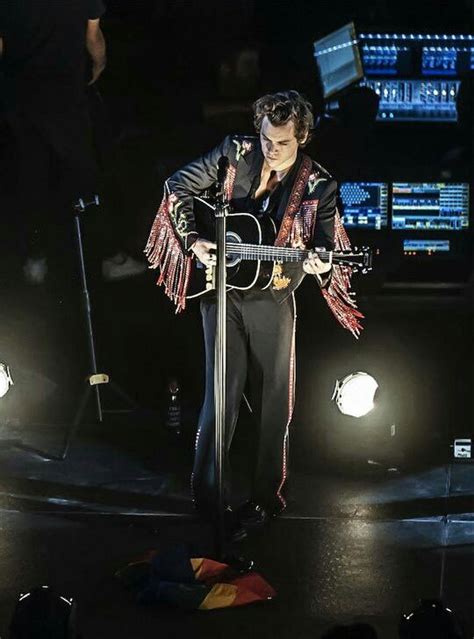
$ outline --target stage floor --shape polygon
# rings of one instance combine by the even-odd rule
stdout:
[[[49,461],[9,445],[6,433],[2,432],[3,445],[0,451],[0,569],[4,576],[0,588],[0,636],[4,636],[17,594],[34,586],[48,584],[77,600],[85,639],[112,636],[118,639],[185,636],[240,637],[264,636],[314,638],[331,624],[361,620],[372,623],[385,639],[395,639],[399,615],[414,606],[419,598],[443,597],[447,604],[461,615],[467,628],[472,629],[472,548],[474,525],[472,502],[474,483],[470,464],[426,465],[396,472],[359,463],[338,471],[325,464],[311,472],[296,469],[291,473],[289,506],[284,515],[240,544],[239,552],[255,561],[257,567],[278,592],[276,600],[249,607],[212,612],[187,612],[139,605],[114,577],[115,571],[150,549],[165,550],[177,544],[188,543],[197,556],[213,555],[211,528],[193,518],[188,486],[191,457],[186,446],[158,427],[147,451],[136,446],[127,451],[123,444],[127,436],[145,440],[148,428],[122,420],[108,427],[83,426],[65,462]],[[28,429],[23,426],[22,442],[53,454],[61,445],[61,430],[38,426]],[[238,490],[245,491],[245,479],[241,474],[245,450],[235,452]]]

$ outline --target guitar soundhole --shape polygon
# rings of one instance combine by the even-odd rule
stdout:
[[[226,244],[241,244],[242,240],[240,236],[236,233],[232,231],[228,231],[226,234]],[[227,267],[233,267],[241,262],[241,257],[237,256],[228,255],[226,261]]]

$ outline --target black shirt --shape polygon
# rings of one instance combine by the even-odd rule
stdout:
[[[270,215],[273,219],[276,225],[278,231],[287,206],[290,193],[293,186],[296,175],[301,162],[301,154],[299,153],[295,162],[276,187],[269,195],[265,192],[257,198],[255,194],[260,183],[261,175],[261,170],[263,163],[263,156],[261,156],[247,201],[247,210],[251,212],[255,215]]]
[[[85,69],[85,53],[87,20],[100,18],[104,12],[103,0],[0,0],[0,34],[3,38],[4,48],[2,67],[4,78],[4,96],[8,105],[26,107],[48,103],[49,106],[80,98],[86,84]]]

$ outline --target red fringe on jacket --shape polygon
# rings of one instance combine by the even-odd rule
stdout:
[[[160,269],[160,274],[157,282],[157,286],[164,285],[166,295],[175,303],[177,313],[185,309],[186,303],[186,293],[191,271],[192,260],[191,256],[186,255],[173,227],[170,216],[173,195],[165,195],[159,209],[151,229],[145,250],[145,254],[152,269]]]
[[[340,324],[358,338],[363,327],[359,321],[365,317],[357,308],[353,295],[350,290],[351,286],[350,282],[352,273],[351,268],[340,265],[333,265],[333,271],[329,287],[321,289],[324,297],[330,309]],[[336,208],[334,231],[334,250],[339,251],[346,250],[351,248],[351,244],[343,225],[339,213]]]

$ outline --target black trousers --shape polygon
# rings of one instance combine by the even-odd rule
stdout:
[[[230,475],[229,452],[246,383],[249,382],[251,405],[256,418],[258,441],[253,472],[251,499],[271,511],[279,511],[286,506],[283,491],[287,475],[288,441],[288,429],[294,405],[295,343],[295,308],[293,295],[279,305],[270,291],[253,290],[246,292],[232,290],[227,297],[227,383],[225,437],[225,500],[229,504],[230,494]],[[195,505],[198,511],[205,515],[211,515],[215,512],[217,493],[215,473],[215,460],[214,353],[217,308],[215,301],[203,299],[201,303],[206,355],[206,380],[205,397],[199,420],[194,465],[191,482]]]

